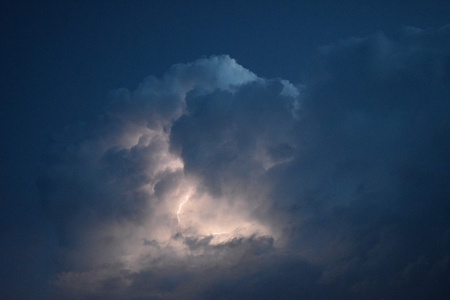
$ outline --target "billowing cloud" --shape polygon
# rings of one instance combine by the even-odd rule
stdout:
[[[70,293],[76,297],[103,294],[112,297],[103,285],[113,279],[120,293],[131,288],[135,282],[161,274],[191,273],[195,270],[195,276],[213,267],[229,268],[234,265],[260,258],[275,246],[279,229],[264,220],[270,201],[268,197],[267,170],[292,159],[295,145],[290,144],[289,132],[297,121],[299,90],[287,81],[262,79],[239,65],[226,55],[173,66],[162,79],[150,78],[140,85],[136,91],[118,90],[109,109],[93,123],[71,127],[53,146],[46,157],[40,183],[44,208],[55,224],[60,243],[60,272],[54,284],[66,298]],[[155,288],[146,290],[152,298],[162,292],[156,283]],[[188,283],[180,282],[174,286],[174,295]]]
[[[303,85],[294,85],[286,80],[260,78],[225,55],[173,66],[161,79],[150,77],[134,91],[122,89],[113,92],[113,102],[97,120],[69,128],[55,139],[44,160],[39,183],[43,207],[54,226],[59,243],[55,277],[51,284],[51,297],[98,299],[283,299],[395,298],[416,295],[438,299],[448,292],[449,268],[449,221],[450,119],[450,30],[446,27],[437,30],[405,29],[392,38],[381,33],[361,39],[350,39],[319,49]]]

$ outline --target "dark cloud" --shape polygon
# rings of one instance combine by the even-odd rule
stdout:
[[[297,111],[297,89],[286,82],[279,80],[261,80],[245,84],[235,91],[216,91],[206,95],[196,96],[188,94],[186,100],[187,114],[181,117],[173,126],[171,136],[171,146],[179,151],[185,165],[185,170],[200,176],[211,191],[220,194],[223,188],[232,187],[241,184],[248,186],[254,180],[263,175],[267,169],[292,158],[296,141],[292,137],[294,129],[294,124],[298,121],[295,115]]]
[[[450,31],[448,26],[435,30],[405,28],[392,37],[380,33],[361,39],[353,38],[318,49],[303,85],[295,86],[285,80],[259,78],[225,55],[173,66],[162,79],[150,77],[133,92],[123,89],[113,93],[113,103],[96,122],[71,128],[55,140],[44,160],[39,183],[44,211],[53,224],[59,239],[57,271],[51,285],[51,298],[126,299],[445,299],[450,287],[450,190],[448,186],[450,175]]]
[[[449,253],[445,248],[448,242],[449,192],[446,182],[450,179],[448,154],[450,98],[448,62],[450,58],[449,27],[428,31],[406,28],[392,39],[381,33],[362,39],[352,39],[322,48],[317,57],[303,95],[304,118],[302,126],[308,131],[306,147],[301,156],[284,173],[276,173],[276,177],[282,176],[274,195],[282,193],[290,202],[283,208],[289,216],[296,215],[299,220],[292,229],[297,250],[324,267],[321,283],[333,290],[337,298],[359,297],[364,298],[443,298],[448,291],[443,281],[426,279],[433,265],[440,265],[447,260]],[[416,273],[417,277],[399,284],[399,275],[419,260],[428,269]],[[450,274],[442,268],[439,278],[447,281]]]

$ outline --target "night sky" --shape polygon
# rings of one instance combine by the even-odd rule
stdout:
[[[427,299],[449,299],[450,288],[450,5],[444,1],[2,1],[0,5],[1,55],[0,256],[0,299]]]

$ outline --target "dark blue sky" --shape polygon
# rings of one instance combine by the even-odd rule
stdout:
[[[85,264],[101,264],[97,257],[81,262],[71,256],[81,255],[91,240],[81,238],[85,232],[113,225],[95,220],[79,226],[85,207],[106,219],[159,220],[159,215],[136,216],[134,209],[156,197],[168,199],[171,189],[183,185],[175,173],[155,184],[157,192],[147,197],[130,192],[155,180],[139,166],[156,166],[169,157],[149,158],[168,151],[181,159],[187,177],[200,180],[194,193],[206,207],[210,198],[233,203],[236,193],[265,199],[244,209],[256,225],[277,228],[278,232],[236,238],[219,245],[238,244],[252,253],[263,253],[268,257],[243,260],[251,266],[241,277],[225,268],[230,276],[214,272],[209,286],[194,280],[186,286],[181,284],[183,276],[196,278],[187,262],[177,278],[172,265],[162,269],[160,278],[150,267],[126,273],[139,292],[129,295],[126,288],[110,295],[97,291],[76,291],[85,297],[105,297],[159,299],[153,292],[170,297],[245,298],[263,297],[291,299],[295,295],[318,299],[361,297],[368,299],[406,297],[413,285],[424,298],[428,289],[436,290],[435,299],[441,297],[449,284],[448,246],[448,182],[450,54],[448,29],[450,6],[443,1],[75,1],[70,2],[4,1],[0,4],[2,45],[0,49],[1,83],[0,234],[0,297],[56,299],[69,292],[60,275],[66,272],[86,272]],[[143,121],[148,128],[170,128],[169,142],[146,150],[127,150],[122,142],[139,131]],[[192,251],[215,246],[198,235],[182,241]],[[130,203],[104,191],[111,182],[124,182],[124,177],[138,180],[116,188],[116,194],[133,198]],[[290,290],[276,281],[265,263],[280,271],[279,278],[291,278],[299,288]],[[135,125],[118,124],[107,118],[115,114]],[[105,265],[130,250],[112,251]],[[321,251],[329,245],[339,252],[338,258]],[[158,83],[143,80],[151,75],[171,83]],[[191,66],[170,67],[176,64],[200,60]],[[183,104],[174,98],[186,88]],[[394,272],[398,276],[386,281],[379,279]],[[212,269],[207,257],[200,268]],[[117,97],[119,87],[132,91]],[[153,290],[142,288],[149,282],[156,282]],[[241,86],[231,93],[226,84]],[[293,88],[286,88],[285,81],[270,78],[290,80]],[[300,95],[285,92],[291,89],[300,90]],[[229,57],[252,73],[241,70]],[[263,192],[257,192],[259,185],[269,187]],[[279,247],[276,240],[283,240],[286,248]],[[298,272],[311,274],[310,278],[299,276]],[[183,86],[195,81],[192,90]],[[388,239],[405,238],[396,244]],[[414,240],[415,236],[423,238],[423,244]],[[251,282],[248,290],[240,282]],[[367,281],[358,283],[358,274]],[[249,182],[245,190],[239,182]],[[118,277],[111,275],[109,285]],[[253,84],[254,75],[261,79]],[[59,282],[57,289],[50,282]]]

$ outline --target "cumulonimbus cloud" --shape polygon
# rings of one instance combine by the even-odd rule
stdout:
[[[179,260],[181,270],[188,267],[209,268],[215,265],[233,265],[249,256],[265,254],[277,242],[278,229],[264,220],[269,205],[267,174],[268,170],[293,158],[296,145],[291,144],[293,127],[298,120],[299,90],[286,80],[258,78],[226,55],[173,66],[162,79],[149,78],[133,92],[122,89],[113,93],[115,98],[108,110],[93,123],[73,128],[74,133],[70,141],[55,142],[46,159],[46,165],[40,180],[43,204],[48,215],[56,222],[61,244],[61,272],[54,285],[88,295],[101,292],[101,284],[122,272],[137,274]],[[194,260],[191,266],[185,263],[189,259]]]
[[[174,66],[160,79],[151,76],[134,91],[116,90],[110,107],[96,121],[71,127],[54,142],[45,158],[39,183],[44,211],[53,222],[59,241],[58,272],[52,284],[54,296],[67,297],[178,299],[282,298],[291,299],[297,297],[321,299],[337,298],[409,296],[408,287],[416,286],[423,297],[435,295],[426,291],[446,290],[437,278],[448,275],[448,227],[443,223],[448,217],[448,191],[450,141],[449,104],[450,62],[449,29],[445,27],[438,30],[404,29],[391,39],[382,33],[361,39],[351,39],[319,49],[304,84],[296,86],[283,79],[264,79],[243,68],[228,56],[216,56]],[[419,285],[416,279],[431,276],[437,280]]]

